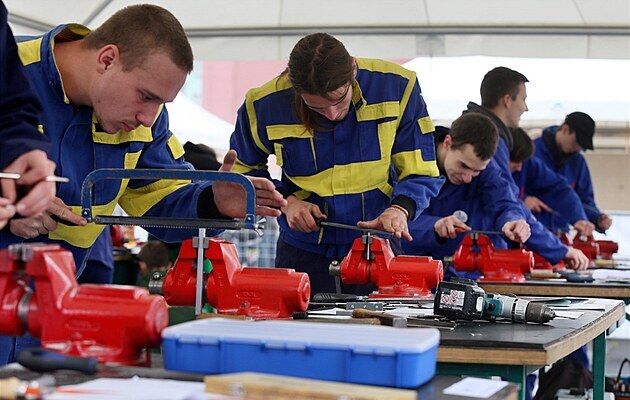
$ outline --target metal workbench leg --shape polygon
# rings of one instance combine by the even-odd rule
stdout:
[[[606,333],[605,331],[593,340],[593,377],[594,383],[593,396],[593,400],[603,400],[604,396],[605,382],[605,370],[606,348]]]

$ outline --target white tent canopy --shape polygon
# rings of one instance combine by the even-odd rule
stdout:
[[[223,0],[158,0],[145,2],[158,4],[172,11],[181,21],[191,39],[197,60],[268,60],[285,59],[298,38],[309,32],[326,31],[336,35],[346,44],[352,54],[363,57],[394,58],[414,58],[418,56],[462,56],[466,55],[630,59],[630,0],[624,0],[476,0]],[[9,13],[9,20],[16,34],[39,33],[61,23],[78,22],[94,28],[116,11],[128,5],[143,2],[124,0],[5,0]]]
[[[180,92],[173,102],[166,105],[169,116],[169,127],[181,143],[183,144],[189,141],[195,144],[203,143],[218,151],[219,155],[229,149],[229,139],[234,129],[234,126],[204,109]]]

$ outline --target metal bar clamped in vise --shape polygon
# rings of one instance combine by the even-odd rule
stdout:
[[[252,183],[243,175],[231,172],[200,171],[190,170],[154,169],[100,169],[92,172],[85,178],[82,187],[82,216],[89,222],[108,225],[129,225],[153,227],[165,227],[193,229],[226,229],[230,230],[249,229],[255,230],[261,236],[264,225],[264,220],[256,221],[255,215],[256,201],[255,189]],[[176,180],[217,181],[239,184],[244,188],[246,196],[246,215],[244,219],[227,220],[180,218],[165,218],[114,216],[99,215],[95,216],[92,213],[92,190],[95,183],[105,179],[140,179],[155,180],[159,179]]]

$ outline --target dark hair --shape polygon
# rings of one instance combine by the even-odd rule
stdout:
[[[143,245],[137,257],[139,261],[142,261],[146,263],[149,270],[153,269],[166,267],[170,263],[168,246],[163,242],[155,240],[150,240]]]
[[[84,39],[84,44],[91,49],[98,49],[111,44],[116,45],[119,50],[124,70],[130,70],[142,65],[151,54],[163,52],[180,68],[190,74],[193,68],[193,53],[183,28],[175,16],[165,9],[156,5],[143,4],[129,6],[118,11]]]
[[[498,143],[498,131],[494,123],[487,116],[477,113],[466,113],[459,117],[452,123],[449,134],[452,140],[451,149],[456,150],[467,144],[471,144],[475,153],[483,162],[490,159],[496,151]]]
[[[504,95],[509,94],[512,99],[515,99],[519,91],[519,85],[530,81],[522,74],[506,67],[497,67],[486,73],[482,81],[480,90],[482,105],[487,108],[492,108],[496,106]]]
[[[513,140],[513,146],[510,152],[510,161],[515,163],[519,163],[524,162],[528,160],[533,156],[535,149],[533,142],[527,133],[523,129],[519,127],[513,128],[511,126],[510,130]]]
[[[319,128],[326,122],[319,114],[308,108],[299,94],[305,93],[320,96],[332,100],[336,100],[329,97],[329,93],[351,83],[353,78],[353,59],[347,51],[344,45],[334,37],[325,33],[314,33],[304,37],[297,42],[290,54],[287,68],[282,74],[287,74],[295,92],[295,107],[298,117],[308,129],[314,130]]]

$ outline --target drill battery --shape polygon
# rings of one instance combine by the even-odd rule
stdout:
[[[434,299],[434,315],[442,315],[450,319],[465,319],[469,320],[482,319],[484,312],[484,302],[486,297],[486,293],[482,288],[478,287],[475,281],[463,278],[454,278],[450,281],[443,281],[438,284]]]

